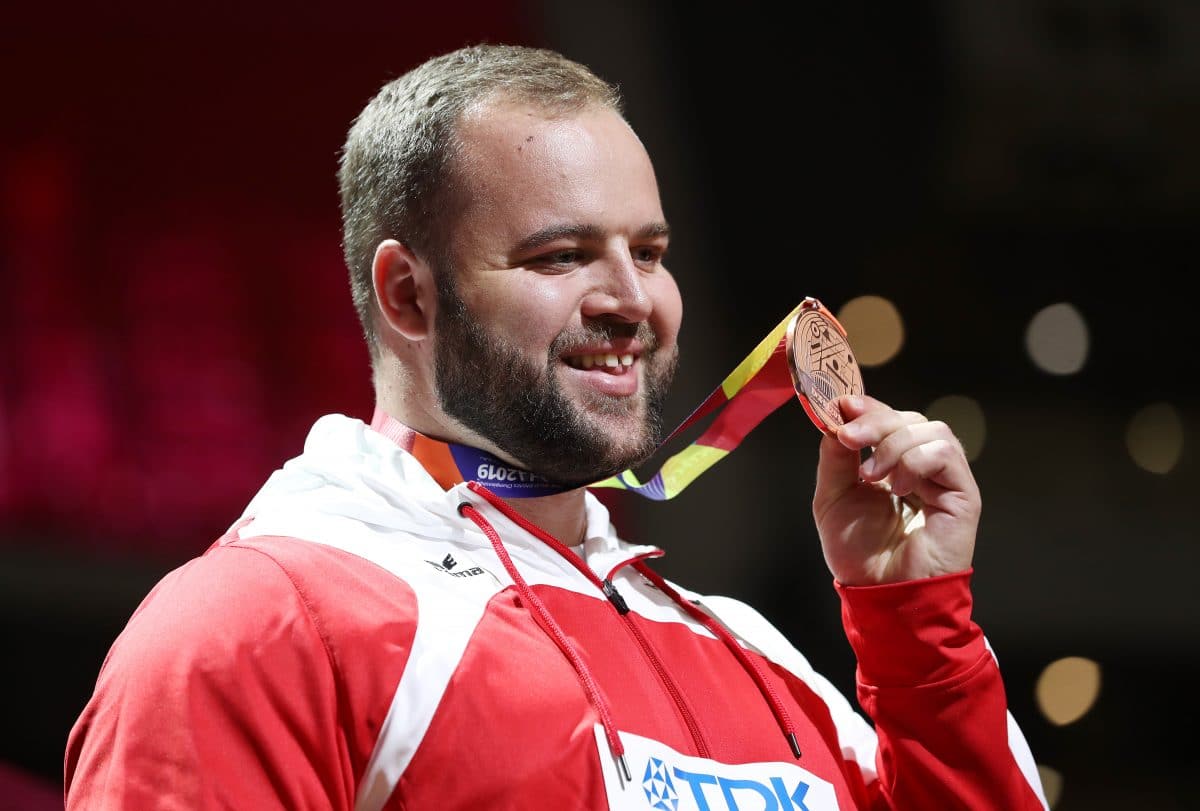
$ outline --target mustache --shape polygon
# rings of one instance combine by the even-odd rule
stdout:
[[[548,357],[552,359],[590,345],[622,339],[636,339],[642,346],[644,354],[652,354],[658,349],[659,343],[656,331],[646,322],[598,322],[562,331],[554,340],[549,348]]]

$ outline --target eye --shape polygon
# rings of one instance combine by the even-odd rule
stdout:
[[[636,247],[632,251],[632,255],[635,262],[644,265],[658,265],[662,263],[666,255],[667,250],[665,245],[645,245]]]
[[[529,267],[536,268],[551,273],[565,273],[578,267],[586,261],[586,253],[578,248],[565,248],[535,257],[525,263]]]

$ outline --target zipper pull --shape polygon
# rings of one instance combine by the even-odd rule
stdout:
[[[604,594],[616,608],[621,615],[628,614],[630,610],[627,604],[610,580],[606,579],[602,581],[602,589]]]

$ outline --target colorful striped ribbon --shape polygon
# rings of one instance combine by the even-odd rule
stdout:
[[[637,493],[652,500],[661,501],[675,497],[697,478],[736,448],[750,431],[796,393],[787,357],[786,344],[789,322],[803,309],[810,307],[824,308],[815,299],[807,298],[784,318],[696,409],[660,444],[660,448],[709,414],[719,410],[718,415],[698,439],[668,459],[650,480],[642,484],[630,469],[589,486],[600,488],[617,488]]]

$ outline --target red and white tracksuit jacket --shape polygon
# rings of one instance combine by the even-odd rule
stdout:
[[[839,588],[848,638],[858,657],[858,699],[873,726],[765,619],[738,600],[692,594],[662,580],[645,562],[662,552],[619,540],[601,503],[588,495],[586,542],[569,551],[465,484],[444,490],[410,453],[360,421],[333,414],[317,421],[301,455],[273,474],[233,528],[204,554],[165,576],[136,610],[103,664],[95,692],[70,734],[64,765],[67,809],[440,809],[659,809],[663,811],[828,811],[832,809],[1042,809],[1046,807],[1029,748],[1007,709],[1001,676],[980,629],[971,621],[970,573],[890,586]]]

